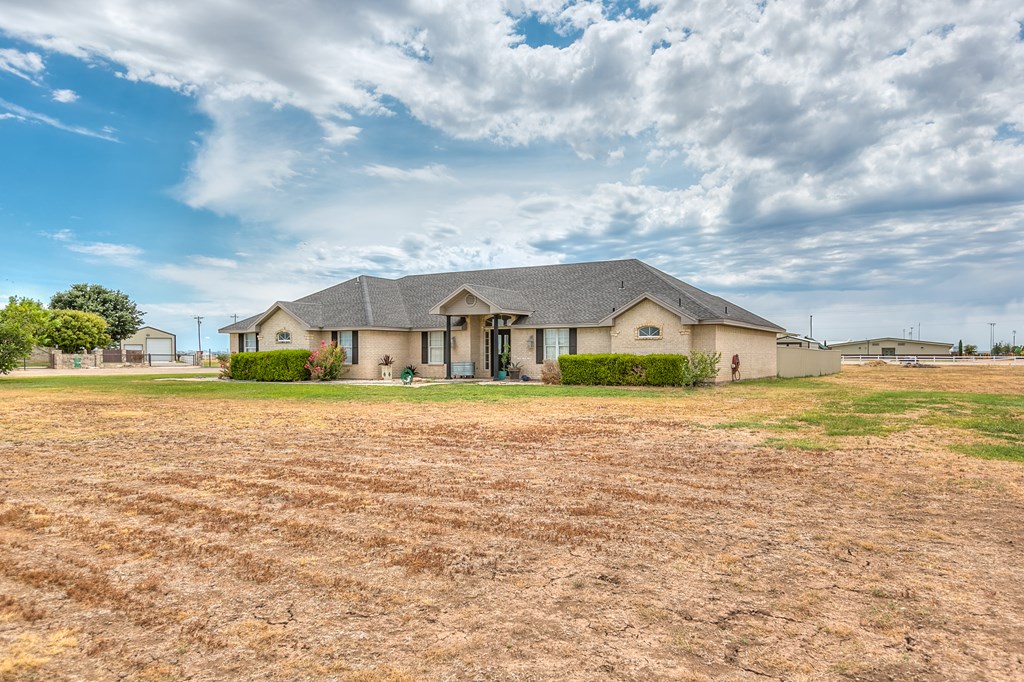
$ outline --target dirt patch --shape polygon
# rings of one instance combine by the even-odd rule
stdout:
[[[1020,520],[1024,514],[1024,465],[964,458],[945,449],[941,432],[921,428],[880,437],[840,439],[827,451],[766,448],[753,430],[709,428],[722,420],[802,411],[814,398],[766,384],[693,392],[681,401],[640,398],[531,399],[490,403],[344,403],[146,398],[8,389],[0,411],[0,679],[310,679],[394,680],[1019,679],[1024,675],[1024,627]],[[973,374],[971,387],[947,371],[919,372],[868,367],[821,380],[857,390],[925,390],[952,383],[965,390],[1020,393],[1020,376]]]

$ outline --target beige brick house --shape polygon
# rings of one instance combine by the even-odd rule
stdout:
[[[409,364],[417,365],[420,376],[440,378],[454,376],[492,377],[498,371],[503,350],[509,349],[511,362],[521,364],[523,374],[538,379],[544,360],[575,353],[688,353],[693,349],[723,353],[718,380],[729,380],[731,358],[739,355],[743,379],[776,376],[776,336],[782,328],[734,304],[696,288],[638,260],[600,262],[414,275],[394,280],[367,276],[357,277],[295,301],[277,301],[264,312],[218,330],[230,335],[231,351],[263,351],[289,348],[316,349],[323,342],[337,342],[346,349],[350,366],[345,378],[379,378],[378,360],[385,354],[395,357],[397,370]]]

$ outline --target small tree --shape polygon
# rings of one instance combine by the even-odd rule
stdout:
[[[967,356],[973,356],[977,355],[977,346],[974,344],[966,344],[963,348],[963,354]]]
[[[721,357],[721,352],[709,353],[698,350],[692,350],[689,355],[688,365],[686,371],[685,384],[689,386],[706,384],[715,378],[718,374]]]
[[[112,338],[107,334],[107,322],[97,314],[73,310],[52,310],[43,338],[43,343],[57,348],[66,353],[73,353],[82,351],[89,352],[96,348],[109,346]]]
[[[133,335],[142,325],[144,314],[128,296],[120,291],[93,284],[75,284],[67,291],[55,293],[50,302],[50,309],[73,310],[97,314],[107,322],[107,333],[112,341],[118,342]]]
[[[39,342],[45,330],[49,314],[38,301],[11,296],[7,306],[0,311],[0,374],[6,374],[16,366],[18,362],[31,354],[33,346]]]

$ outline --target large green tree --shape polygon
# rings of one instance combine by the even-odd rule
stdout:
[[[93,313],[74,310],[50,310],[50,318],[43,339],[43,343],[57,348],[66,353],[87,352],[110,345],[111,339],[107,331],[107,322],[100,316]]]
[[[29,356],[34,345],[39,343],[45,331],[49,315],[39,302],[31,299],[11,296],[7,305],[0,312],[0,374],[5,374],[15,367],[19,361]]]
[[[50,302],[50,309],[55,310],[75,310],[97,314],[105,320],[108,326],[107,333],[112,341],[118,342],[133,335],[142,325],[144,312],[140,311],[137,306],[127,295],[120,291],[93,284],[75,284],[69,290],[54,294]]]

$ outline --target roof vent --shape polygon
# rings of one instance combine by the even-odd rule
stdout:
[[[624,280],[622,280],[621,282],[620,280],[620,285],[619,289],[622,290],[625,288],[624,285]]]
[[[726,304],[725,309],[725,314],[728,314],[728,307]]]
[[[681,308],[682,304],[682,300],[680,296],[678,300],[678,304]]]

